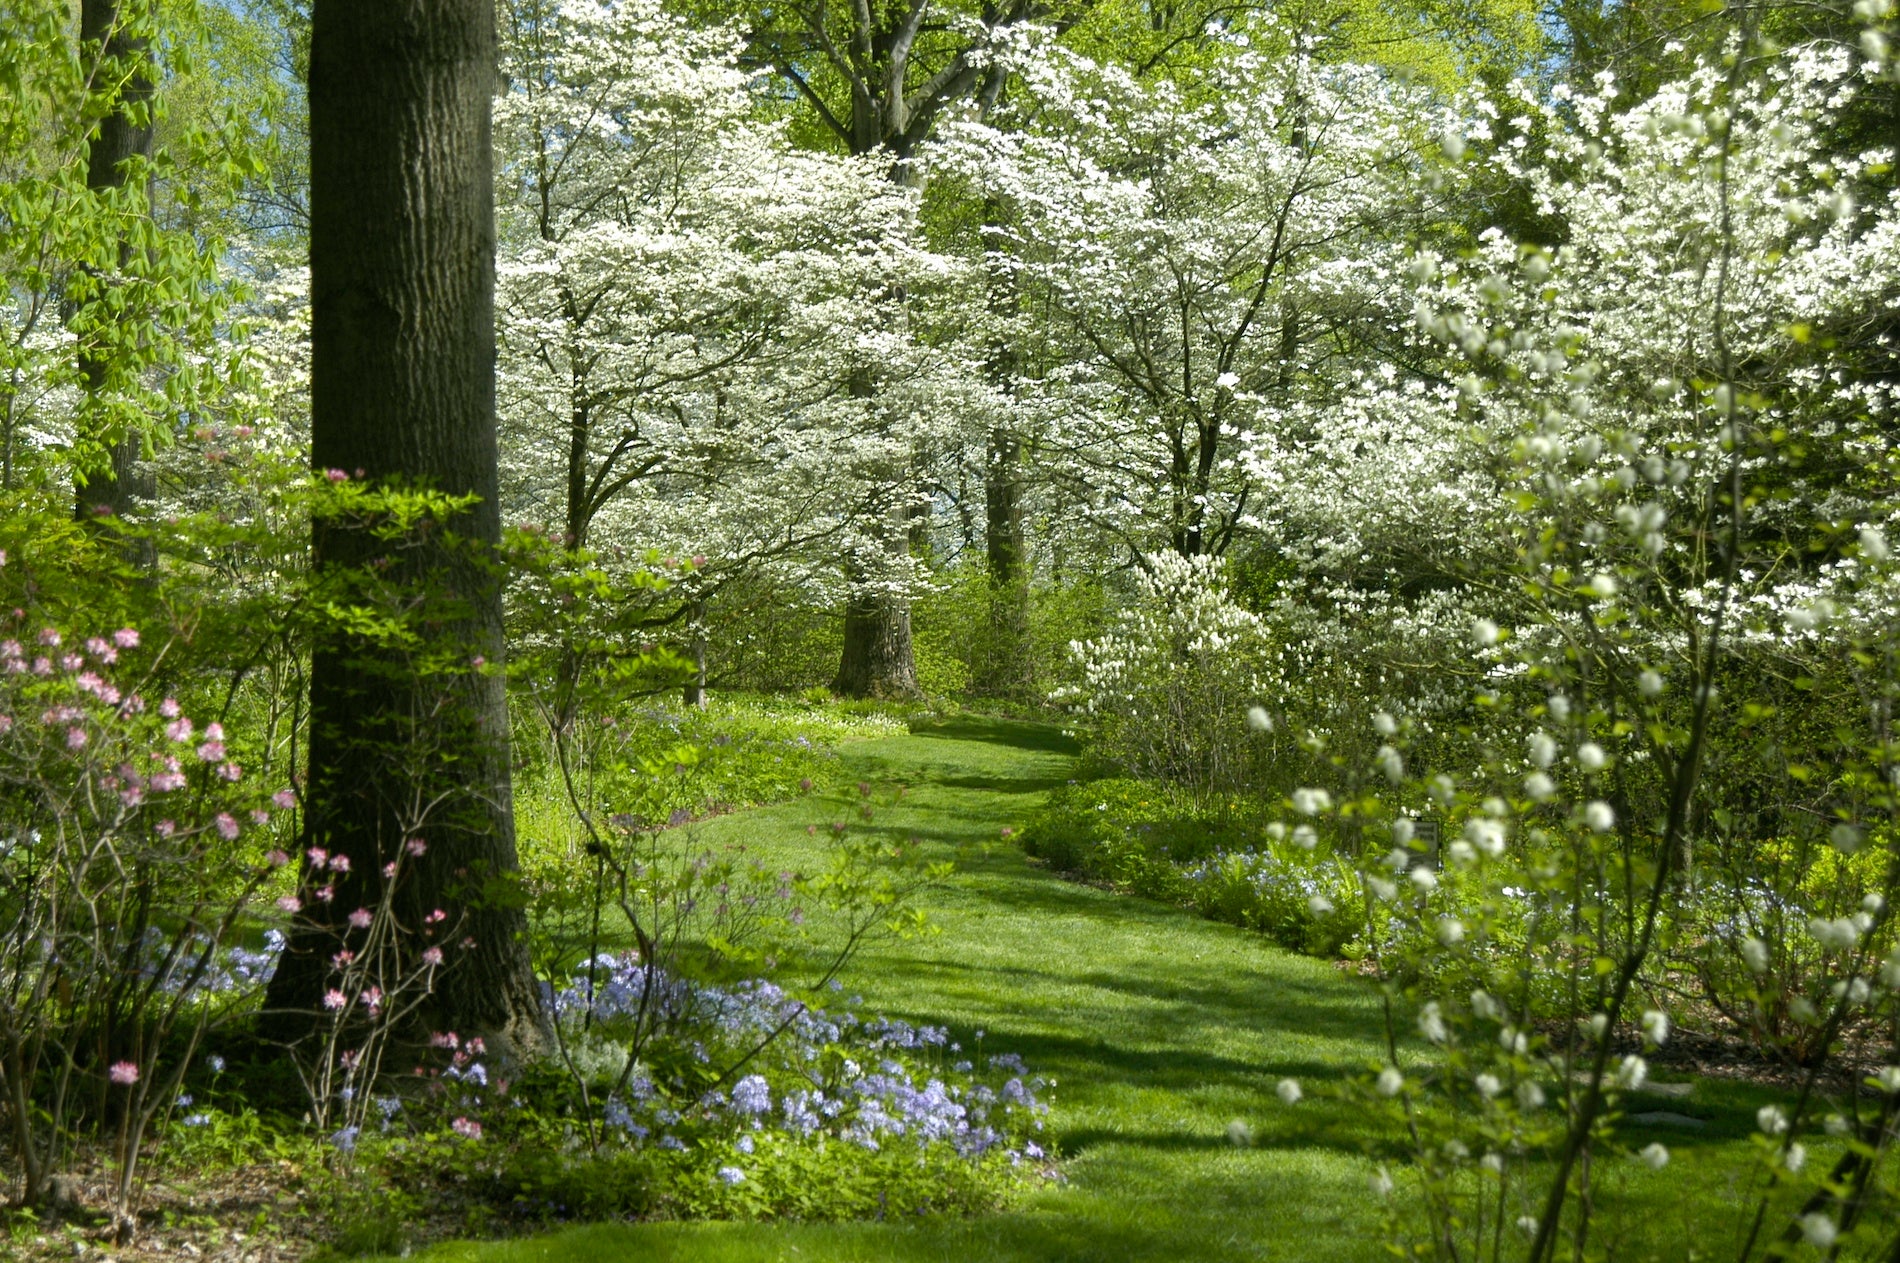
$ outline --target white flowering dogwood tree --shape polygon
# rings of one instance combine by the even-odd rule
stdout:
[[[1021,300],[1020,332],[1034,347],[1021,393],[1040,414],[1039,449],[1086,504],[1095,526],[1139,554],[1165,548],[1187,556],[1224,553],[1268,507],[1269,485],[1243,457],[1273,433],[1288,443],[1312,425],[1311,404],[1335,397],[1368,343],[1383,336],[1402,281],[1406,228],[1442,211],[1443,200],[1415,178],[1436,112],[1429,95],[1372,66],[1327,63],[1309,38],[1270,29],[1266,38],[1227,45],[1199,88],[1146,79],[1051,48],[1024,64],[1020,118],[952,128],[931,162],[1006,204],[1012,214],[993,244],[992,264],[1011,273]]]
[[[764,83],[737,65],[742,41],[730,28],[702,29],[653,5],[521,2],[508,9],[505,92],[496,109],[502,167],[501,390],[507,493],[513,517],[557,525],[569,546],[667,551],[704,558],[682,590],[695,597],[762,570],[842,596],[836,556],[884,530],[890,502],[916,481],[915,454],[984,403],[955,347],[926,336],[963,282],[964,267],[925,245],[915,194],[870,160],[800,150],[762,110]],[[901,555],[885,573],[860,577],[901,591],[915,576]]]

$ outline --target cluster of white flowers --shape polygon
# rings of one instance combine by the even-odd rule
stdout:
[[[1206,787],[1229,784],[1241,765],[1250,730],[1245,718],[1250,702],[1277,691],[1265,621],[1238,605],[1224,587],[1221,562],[1163,551],[1134,575],[1135,590],[1105,635],[1070,646],[1080,681],[1060,691],[1056,698],[1094,721],[1100,746],[1136,773]]]
[[[770,566],[836,596],[841,550],[885,563],[866,579],[902,590],[915,584],[914,566],[880,546],[892,520],[914,507],[918,453],[988,421],[1000,405],[979,370],[938,327],[981,299],[964,291],[979,273],[924,243],[917,191],[890,180],[887,162],[806,151],[757,109],[758,78],[740,67],[741,34],[679,18],[652,0],[620,4],[571,3],[518,13],[503,46],[508,89],[496,102],[501,238],[498,291],[504,494],[510,519],[549,524],[590,541],[709,557],[713,567]]]

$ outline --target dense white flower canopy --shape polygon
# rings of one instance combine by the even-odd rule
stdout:
[[[914,454],[989,405],[957,348],[922,336],[963,282],[968,269],[924,243],[917,192],[892,182],[878,162],[800,150],[759,108],[763,83],[738,67],[739,38],[727,28],[700,29],[652,4],[569,4],[515,6],[496,127],[501,154],[500,395],[510,513],[601,544],[664,548],[738,564],[769,557],[795,564],[822,540],[830,557],[915,483]]]

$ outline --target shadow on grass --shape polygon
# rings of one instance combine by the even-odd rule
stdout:
[[[1060,724],[970,715],[963,715],[918,725],[912,731],[916,737],[978,742],[1032,751],[1075,757],[1082,753],[1079,743],[1064,732]]]
[[[1004,776],[985,777],[981,776],[948,776],[937,778],[935,783],[949,788],[1003,794],[1045,793],[1066,783],[1068,779],[1059,774],[1038,777]]]
[[[1122,1215],[1097,1220],[1067,1214],[1016,1213],[973,1220],[927,1220],[915,1223],[839,1224],[682,1224],[598,1225],[488,1247],[481,1256],[496,1263],[617,1263],[631,1259],[659,1263],[723,1263],[728,1260],[813,1260],[831,1263],[1007,1263],[1183,1263],[1187,1259],[1267,1257],[1250,1250],[1236,1254],[1231,1226],[1219,1236],[1185,1240],[1179,1223],[1144,1224]],[[459,1256],[446,1250],[426,1256],[444,1263]]]

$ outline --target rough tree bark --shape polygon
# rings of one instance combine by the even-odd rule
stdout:
[[[846,601],[844,643],[839,672],[832,685],[833,691],[849,697],[913,698],[921,693],[915,670],[908,602],[873,588],[860,588]]]
[[[102,63],[114,67],[130,61],[136,68],[120,87],[113,106],[100,121],[88,144],[87,188],[96,191],[122,188],[129,174],[125,164],[134,158],[152,158],[155,132],[151,112],[156,90],[145,55],[145,40],[126,34],[120,0],[81,0],[80,41],[83,49],[99,48]],[[149,467],[141,466],[142,437],[128,433],[109,442],[105,460],[75,471],[75,516],[79,521],[117,520],[156,494],[155,479]],[[78,352],[82,387],[90,397],[105,390],[109,366],[96,351],[82,344]],[[150,547],[133,546],[134,562],[151,564]],[[128,259],[129,244],[121,246],[121,263]]]
[[[444,530],[411,532],[394,543],[373,533],[361,517],[319,516],[312,541],[318,573],[336,578],[369,570],[398,578],[446,614],[417,623],[418,632],[457,667],[420,675],[410,658],[330,629],[320,634],[312,659],[309,783],[305,797],[306,844],[351,857],[350,872],[318,881],[306,862],[306,888],[334,881],[332,901],[305,900],[309,919],[292,937],[267,998],[280,1032],[313,1029],[332,953],[348,943],[347,913],[381,898],[384,867],[418,834],[428,846],[392,898],[400,924],[414,928],[436,907],[447,913],[448,961],[416,1022],[527,1049],[545,1033],[519,904],[496,894],[516,869],[502,659],[501,588],[490,557],[500,538],[494,374],[494,246],[490,117],[496,50],[493,0],[317,0],[313,13],[310,70],[313,463],[375,487],[419,484],[480,499]]]

